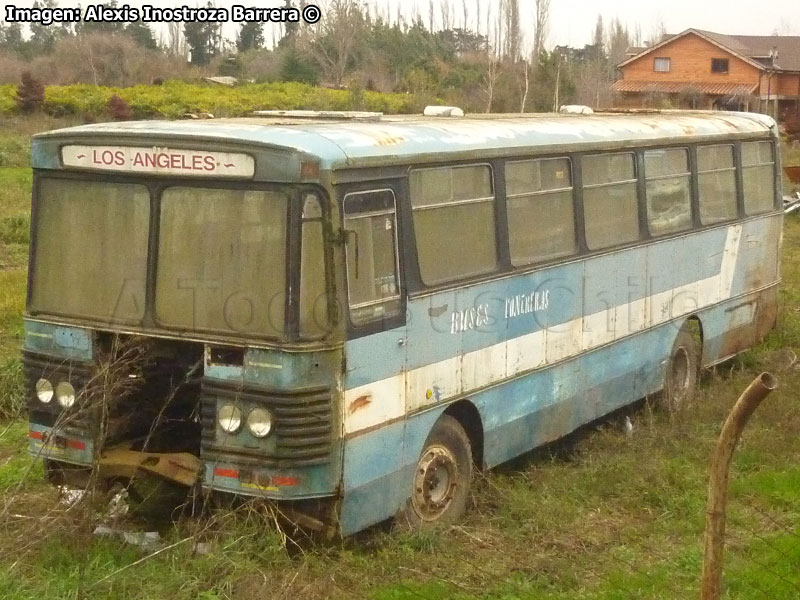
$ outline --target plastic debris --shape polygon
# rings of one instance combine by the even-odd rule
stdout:
[[[96,527],[93,533],[99,537],[116,537],[128,544],[144,548],[148,550],[156,550],[164,546],[158,531],[148,531],[140,532],[126,531],[122,529],[102,524]]]
[[[58,486],[61,504],[70,507],[78,503],[85,495],[85,490],[81,489],[70,488],[66,486]]]
[[[624,426],[624,430],[626,434],[626,435],[631,436],[634,428],[631,420],[629,416],[625,416]]]

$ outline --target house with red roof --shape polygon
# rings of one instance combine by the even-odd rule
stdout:
[[[665,107],[707,109],[748,110],[767,113],[777,118],[789,111],[800,110],[800,36],[767,36],[727,35],[695,29],[688,29],[681,33],[664,37],[661,41],[648,47],[630,49],[627,58],[619,65],[620,77],[612,86],[616,105],[622,107]]]

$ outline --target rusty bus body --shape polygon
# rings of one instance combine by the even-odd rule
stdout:
[[[34,187],[31,254],[23,362],[29,387],[30,445],[53,480],[79,485],[150,474],[224,495],[259,496],[290,506],[308,523],[349,534],[399,514],[415,523],[448,522],[462,513],[473,468],[489,468],[663,388],[674,400],[692,389],[697,368],[722,361],[760,340],[776,323],[779,242],[782,222],[776,126],[762,115],[679,113],[634,115],[567,115],[437,118],[395,117],[365,122],[282,118],[98,124],[51,132],[33,138]]]

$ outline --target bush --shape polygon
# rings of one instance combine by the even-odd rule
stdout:
[[[43,104],[45,96],[45,86],[33,77],[30,72],[27,71],[22,73],[21,80],[21,84],[17,87],[16,98],[16,102],[18,107],[21,112],[28,113],[35,111]]]
[[[0,418],[6,420],[17,418],[22,412],[24,408],[25,387],[21,362],[15,358],[7,358],[0,361]]]
[[[30,244],[30,221],[28,215],[17,215],[0,219],[0,241],[9,244]]]
[[[193,84],[172,80],[159,85],[141,85],[119,88],[80,84],[61,86],[46,86],[43,107],[47,113],[57,116],[74,115],[107,119],[109,114],[118,119],[111,107],[112,97],[118,97],[113,103],[120,106],[119,101],[127,104],[132,112],[130,118],[178,118],[188,112],[207,112],[219,117],[246,116],[259,109],[284,109],[349,110],[355,101],[351,92],[318,87],[298,82],[283,82],[250,84],[229,88],[213,85]],[[419,112],[420,99],[413,95],[361,91],[359,102],[365,110],[392,113]],[[0,87],[0,114],[14,111],[13,104],[9,106],[5,87]]]
[[[133,112],[130,105],[116,94],[113,94],[107,104],[110,116],[116,121],[131,120]]]

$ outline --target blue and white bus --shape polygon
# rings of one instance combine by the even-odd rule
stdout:
[[[662,391],[665,404],[676,406],[694,391],[698,370],[731,357],[762,339],[776,324],[781,218],[776,124],[766,116],[740,113],[622,114],[435,117],[307,114],[207,121],[95,124],[42,134],[33,138],[34,194],[24,364],[29,384],[30,450],[45,459],[48,479],[73,485],[106,485],[150,475],[226,496],[256,496],[275,501],[304,524],[348,534],[396,516],[415,525],[452,523],[465,511],[472,475],[560,437],[624,405]],[[124,385],[103,388],[119,348],[135,347],[117,369]]]

